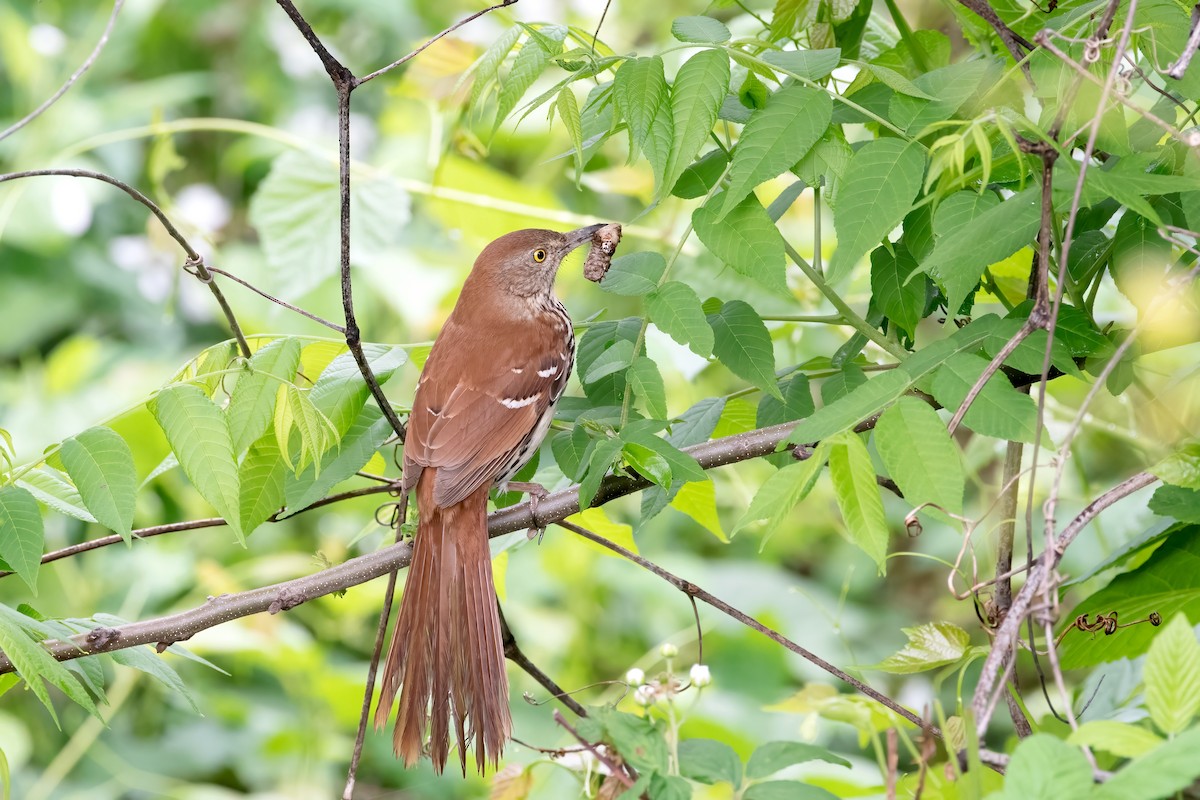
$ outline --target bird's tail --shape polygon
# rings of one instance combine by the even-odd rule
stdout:
[[[418,483],[417,492],[421,515],[401,605],[382,677],[379,703],[375,715],[375,727],[383,728],[398,690],[401,698],[392,742],[396,754],[410,767],[419,759],[429,727],[429,753],[436,771],[441,774],[447,759],[452,724],[465,774],[467,745],[473,745],[477,767],[481,773],[488,762],[495,766],[512,729],[500,623],[493,582],[486,526],[487,487],[481,488],[456,505],[440,509],[433,501],[434,470],[426,469]]]

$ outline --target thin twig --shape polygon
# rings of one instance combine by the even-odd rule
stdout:
[[[1191,20],[1191,30],[1185,46],[1178,59],[1169,66],[1166,73],[1169,77],[1177,80],[1182,78],[1190,65],[1191,61],[1200,45],[1200,3],[1192,9]]]
[[[251,351],[239,324],[227,301],[204,262],[203,257],[197,252],[156,203],[136,188],[108,174],[89,170],[57,168],[53,169],[30,170],[12,173],[0,174],[0,183],[29,177],[52,176],[78,177],[100,181],[116,187],[146,207],[161,223],[170,237],[183,249],[188,258],[183,269],[196,276],[201,282],[206,284],[221,308],[243,355],[250,358]]]
[[[22,128],[42,114],[56,102],[88,71],[98,58],[108,41],[115,24],[118,15],[125,0],[115,0],[112,11],[100,38],[88,57],[71,75],[58,90],[35,109],[0,133],[0,142]]]
[[[554,720],[568,732],[599,760],[620,783],[628,789],[634,785],[634,781],[626,773],[624,767],[618,765],[602,752],[596,744],[589,742],[579,734],[577,730],[567,722],[557,709],[554,713]]]
[[[1025,53],[1031,52],[1035,49],[1033,45],[1007,26],[985,0],[959,0],[960,3],[988,23],[997,34],[1016,63],[1019,64],[1031,87],[1034,83]]]
[[[272,295],[225,270],[211,266],[207,266],[210,272],[221,275],[249,289],[269,301],[303,316],[319,324],[343,334],[345,330],[342,326],[327,320]]]
[[[424,51],[433,44],[450,33],[478,18],[490,12],[515,4],[519,0],[503,0],[501,2],[478,11],[462,19],[442,31],[408,54],[386,66],[359,78],[353,78],[355,88],[404,64]]]

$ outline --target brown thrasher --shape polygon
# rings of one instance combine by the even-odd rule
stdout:
[[[565,233],[534,229],[511,232],[488,245],[479,256],[429,356],[417,386],[405,442],[402,482],[405,492],[415,486],[420,520],[398,617],[383,673],[374,725],[384,727],[398,690],[401,700],[393,737],[394,752],[410,767],[420,758],[429,727],[429,755],[438,774],[445,768],[452,722],[464,774],[467,744],[473,744],[480,773],[488,762],[495,766],[512,730],[500,624],[492,577],[486,515],[488,493],[494,484],[506,484],[535,452],[546,434],[573,365],[575,342],[570,318],[552,288],[561,259],[604,226],[596,225]]]

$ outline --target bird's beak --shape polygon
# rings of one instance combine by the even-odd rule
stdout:
[[[564,234],[568,251],[573,250],[581,245],[590,241],[595,233],[606,225],[602,223],[577,229]]]

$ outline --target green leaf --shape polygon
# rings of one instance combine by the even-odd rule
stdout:
[[[838,194],[835,221],[838,238],[838,247],[830,261],[826,277],[828,283],[835,283],[848,276],[859,259],[875,246],[903,221],[920,189],[926,163],[925,149],[918,142],[905,142],[899,139],[879,139],[867,143],[855,153],[848,166]]]
[[[601,288],[613,294],[625,296],[639,296],[648,294],[656,289],[666,266],[665,260],[660,254],[652,252],[638,252],[614,258],[607,272],[599,284]]]
[[[593,383],[611,374],[624,370],[630,366],[634,357],[634,343],[627,340],[618,340],[591,363],[582,378],[583,383]]]
[[[739,299],[725,302],[718,313],[708,315],[707,319],[714,333],[714,353],[732,372],[780,400],[782,396],[777,384],[774,368],[774,353],[770,335],[758,314],[750,305]]]
[[[888,371],[854,389],[848,394],[834,402],[826,405],[799,423],[788,438],[788,443],[808,443],[822,441],[832,435],[850,428],[901,396],[909,387],[914,379],[902,367]]]
[[[468,107],[476,109],[485,92],[495,80],[500,66],[504,61],[518,40],[523,29],[514,25],[503,31],[487,49],[474,65],[472,70],[474,77]]]
[[[197,714],[201,713],[194,696],[185,683],[165,659],[147,647],[141,646],[112,651],[110,655],[116,663],[144,672],[158,681],[168,689],[182,697]]]
[[[343,438],[338,448],[325,453],[318,464],[311,465],[298,475],[288,473],[285,477],[285,498],[289,512],[299,511],[326,495],[335,485],[351,477],[367,463],[391,433],[390,424],[377,407],[372,405],[363,407]]]
[[[956,311],[979,280],[985,268],[1008,257],[1033,241],[1039,229],[1041,206],[1039,188],[1031,186],[981,214],[969,224],[937,240],[933,250],[921,264],[920,271],[930,274],[942,287],[947,298],[949,310]]]
[[[1200,490],[1200,442],[1193,442],[1184,445],[1177,451],[1153,466],[1150,471],[1168,484],[1195,490]]]
[[[1036,437],[1037,406],[1031,397],[1016,390],[1001,371],[990,377],[962,419],[964,425],[979,434],[1002,439],[1033,443]],[[935,375],[931,392],[946,409],[954,413],[964,401],[968,392],[987,367],[989,360],[970,353],[958,353],[946,361]]]
[[[821,747],[804,743],[791,741],[770,741],[759,746],[752,754],[746,765],[745,775],[750,781],[768,777],[792,765],[818,760],[850,768],[850,762]]]
[[[1062,617],[1064,623],[1075,620],[1081,614],[1107,614],[1118,610],[1122,623],[1145,619],[1152,611],[1166,620],[1180,612],[1190,619],[1200,619],[1200,525],[1175,526],[1157,549],[1136,569],[1116,576],[1107,586],[1081,601],[1069,614]],[[1094,637],[1087,633],[1075,631],[1066,634],[1059,651],[1063,669],[1075,669],[1122,658],[1134,658],[1146,652],[1159,630],[1147,623],[1120,629],[1119,635]]]
[[[731,37],[730,31],[723,23],[710,17],[702,16],[688,16],[675,19],[671,27],[672,34],[677,40],[687,43],[722,43],[728,41]]]
[[[796,781],[788,781],[778,780],[759,783],[749,786],[742,795],[742,800],[836,800],[838,796],[827,790],[818,786],[803,783]]]
[[[835,48],[808,50],[790,50],[768,51],[762,55],[762,60],[790,75],[796,75],[814,82],[819,81],[829,76],[839,63],[842,50]]]
[[[1200,524],[1200,491],[1167,484],[1159,487],[1149,501],[1148,507],[1155,514],[1176,519],[1182,522]]]
[[[708,481],[708,476],[693,457],[651,432],[648,427],[631,422],[622,429],[619,437],[626,443],[638,444],[649,449],[664,459],[669,466],[674,479],[682,481]],[[655,421],[649,421],[652,425]]]
[[[757,408],[755,423],[756,427],[766,427],[796,420],[809,416],[814,412],[814,405],[809,381],[806,375],[798,373],[780,387],[784,397],[782,402],[769,394],[763,394]]]
[[[579,497],[581,509],[585,509],[592,505],[603,479],[622,451],[624,443],[618,438],[608,438],[597,441],[591,452],[591,456],[587,466],[587,470],[580,481]]]
[[[637,356],[633,361],[627,373],[627,378],[636,396],[642,399],[650,416],[657,419],[665,419],[667,415],[667,400],[663,380],[656,363],[650,358],[643,356]]]
[[[1001,200],[998,196],[988,191],[981,193],[973,191],[959,191],[946,198],[939,204],[933,217],[932,228],[934,235],[939,238],[950,234],[968,225],[982,213],[1000,204]]]
[[[732,748],[727,744],[716,740],[696,738],[685,740],[679,743],[678,752],[680,774],[689,779],[710,785],[722,781],[729,783],[736,787],[740,786],[742,778],[742,763]]]
[[[768,520],[764,534],[772,532],[789,512],[810,493],[829,456],[831,445],[822,442],[807,459],[785,466],[769,477],[759,489],[746,512],[733,528],[734,535],[753,522],[760,520]]]
[[[677,72],[671,94],[670,104],[673,123],[673,141],[668,159],[661,191],[671,190],[677,183],[713,130],[719,110],[728,90],[730,75],[729,57],[722,51],[713,49],[700,51],[685,62]]]
[[[722,149],[718,148],[709,152],[685,168],[671,190],[673,195],[686,199],[693,199],[705,195],[716,186],[723,175],[729,160],[727,155]]]
[[[916,327],[921,319],[926,303],[926,280],[920,277],[910,280],[918,270],[918,264],[901,240],[890,248],[882,246],[871,252],[871,286],[872,298],[881,312],[893,323],[911,336],[915,334]]]
[[[241,493],[239,505],[239,517],[243,531],[248,537],[260,525],[284,505],[284,480],[289,471],[273,432],[268,432],[251,446],[239,469],[239,478]]]
[[[605,741],[613,745],[626,761],[640,771],[666,772],[668,756],[668,749],[662,733],[650,718],[610,710],[603,718],[606,731]]]
[[[903,75],[895,70],[880,64],[867,64],[867,70],[882,83],[900,94],[927,100],[935,100],[933,96],[924,91]]]
[[[669,281],[646,297],[646,313],[654,324],[678,343],[687,346],[698,355],[708,358],[712,353],[714,344],[714,333],[706,319],[699,298],[691,287],[678,281]]]
[[[625,461],[637,474],[660,486],[669,487],[672,483],[670,466],[664,458],[649,448],[639,444],[627,443],[623,447],[622,454]]]
[[[952,64],[920,75],[914,81],[915,86],[934,99],[924,99],[903,93],[891,97],[887,116],[895,123],[909,132],[918,132],[930,124],[948,119],[976,92],[981,82],[994,63],[983,59]]]
[[[48,467],[44,467],[25,473],[16,485],[26,489],[41,503],[56,511],[88,523],[97,523],[96,518],[87,510],[77,489],[64,475]]]
[[[302,345],[301,340],[289,337],[273,341],[255,352],[248,362],[248,371],[240,376],[234,388],[226,411],[235,453],[241,453],[266,432],[270,426],[279,386],[294,379],[300,363]]]
[[[1155,636],[1149,648],[1143,672],[1146,706],[1154,723],[1164,733],[1172,736],[1188,728],[1200,707],[1200,647],[1192,625],[1184,614],[1178,612]]]
[[[707,441],[711,438],[716,425],[722,414],[726,401],[724,397],[710,397],[699,401],[672,423],[667,440],[677,447],[686,447]]]
[[[278,412],[275,419],[274,433],[283,461],[298,473],[310,464],[316,464],[319,469],[321,455],[336,444],[340,434],[331,421],[313,405],[310,392],[306,392],[291,384],[279,386]],[[291,455],[291,431],[293,427],[300,436],[298,459],[293,463]]]
[[[225,519],[238,541],[244,543],[244,535],[240,523],[239,476],[227,419],[212,401],[196,386],[177,384],[162,390],[150,402],[150,409],[165,435],[189,480],[197,490]]]
[[[276,294],[292,300],[303,296],[337,273],[339,268],[340,240],[339,181],[335,162],[297,150],[288,150],[274,160],[268,175],[259,185],[250,203],[249,220],[258,233],[271,271],[271,286]],[[352,216],[351,231],[356,260],[364,256],[383,252],[394,243],[410,218],[410,196],[389,178],[363,175],[356,178],[351,189]]]
[[[75,484],[85,505],[101,524],[120,534],[126,544],[130,544],[138,481],[132,453],[129,446],[119,434],[107,427],[93,427],[63,442],[60,454],[67,472]]]
[[[73,701],[99,720],[100,716],[92,699],[76,677],[70,673],[64,665],[55,660],[40,643],[46,634],[30,618],[4,605],[0,605],[0,649],[11,661],[17,673],[26,683],[46,709],[57,725],[58,719],[44,681],[58,688]]]
[[[551,442],[551,449],[558,467],[568,479],[577,480],[581,477],[581,466],[586,466],[586,458],[593,443],[592,439],[583,425],[577,425],[569,431],[565,431],[555,435]]]
[[[724,194],[724,205],[720,208],[719,217],[729,213],[761,183],[777,176],[797,163],[819,139],[829,125],[832,114],[832,101],[825,92],[796,84],[779,89],[769,99],[766,106],[753,113],[744,128],[735,150],[729,170],[729,185]]]
[[[684,514],[713,534],[718,539],[723,542],[729,542],[724,532],[717,511],[715,486],[711,479],[703,481],[691,481],[683,484],[670,502],[670,507]]]
[[[842,434],[831,442],[829,465],[837,503],[846,523],[850,539],[875,561],[881,574],[886,571],[886,557],[888,541],[888,530],[880,493],[870,455],[859,436],[851,432]]]
[[[567,30],[566,26],[546,25],[535,31],[528,28],[529,35],[519,51],[510,70],[500,83],[500,89],[497,103],[498,107],[493,127],[493,133],[497,130],[527,91],[536,81],[549,64],[551,58],[561,52]]]
[[[42,517],[36,501],[31,493],[23,488],[10,485],[0,487],[0,557],[29,587],[33,594],[37,595],[37,577],[44,544],[44,529]]]
[[[1049,734],[1039,733],[1023,739],[1014,752],[1007,771],[1003,797],[1007,800],[1087,800],[1093,796],[1094,788],[1091,768],[1080,750]]]
[[[559,92],[555,107],[571,139],[575,154],[576,180],[578,184],[584,165],[584,149],[581,116],[577,100],[571,87],[567,85]]]
[[[962,659],[969,645],[969,634],[958,626],[948,622],[933,622],[914,627],[901,629],[909,641],[902,649],[870,668],[896,674],[913,674],[956,663]]]
[[[874,431],[876,447],[889,473],[904,494],[906,501],[915,507],[932,502],[951,514],[962,514],[965,476],[958,447],[954,443],[940,417],[928,404],[914,397],[904,396],[880,416]]]
[[[1068,743],[1079,746],[1086,746],[1106,751],[1123,758],[1134,758],[1150,751],[1162,744],[1163,740],[1155,734],[1143,727],[1129,723],[1112,720],[1091,720],[1080,725],[1067,739]]]
[[[631,138],[632,152],[642,148],[650,132],[651,126],[661,107],[668,103],[668,91],[662,58],[656,56],[628,60],[616,72],[613,95],[618,111],[628,123]]]
[[[1106,782],[1098,786],[1090,797],[1100,800],[1157,800],[1171,796],[1188,788],[1200,774],[1200,761],[1195,757],[1200,745],[1200,727],[1182,733],[1159,747],[1136,759],[1118,771]]]
[[[785,274],[785,249],[782,237],[766,211],[754,196],[747,196],[741,203],[724,215],[719,215],[707,204],[695,210],[692,219],[696,235],[710,251],[740,274],[752,278],[768,288],[781,293],[787,293]],[[713,206],[719,202],[714,199]]]
[[[321,373],[309,396],[313,406],[332,422],[339,435],[344,435],[354,421],[370,396],[370,390],[363,379],[357,363],[351,353],[344,353],[333,360]],[[377,344],[363,344],[363,350],[369,366],[381,386],[387,382],[399,367],[406,363],[408,356],[403,348]]]

